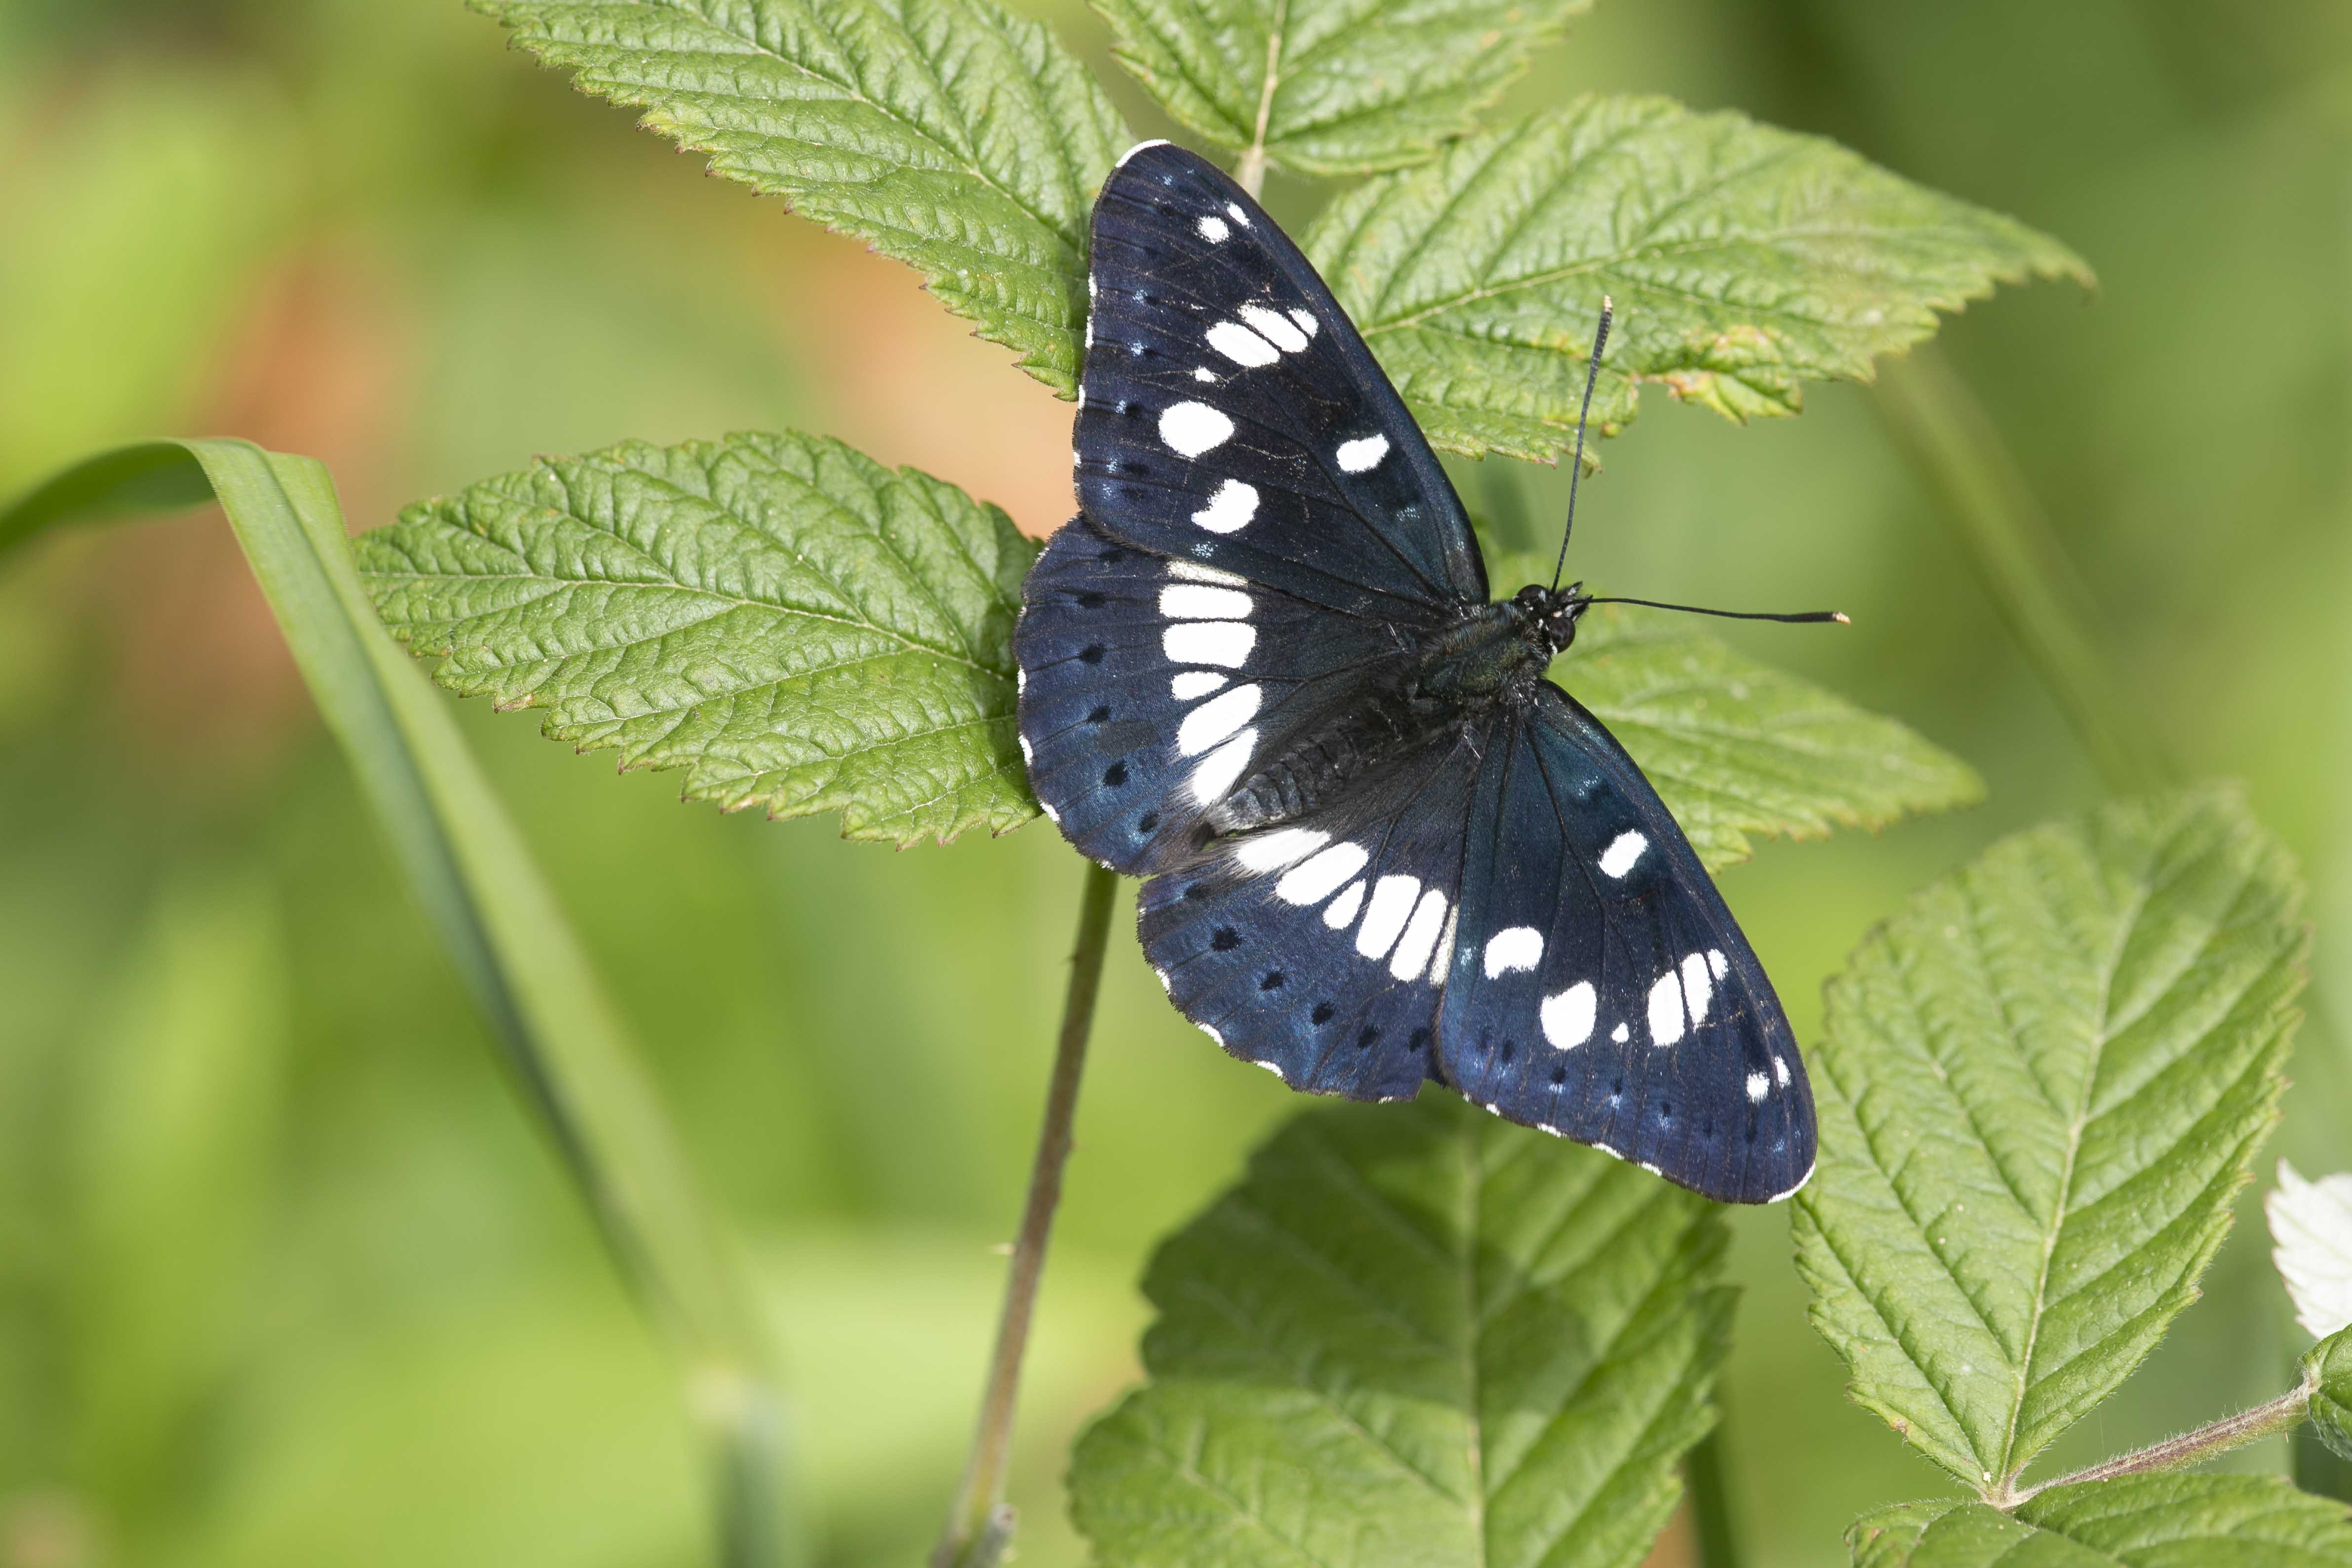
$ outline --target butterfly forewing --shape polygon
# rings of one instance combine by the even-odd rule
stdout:
[[[1108,180],[1093,216],[1090,330],[1074,452],[1080,506],[1099,529],[1126,543],[1219,567],[1332,608],[1393,619],[1423,620],[1443,605],[1486,598],[1485,574],[1465,517],[1436,459],[1345,315],[1297,247],[1229,178],[1184,150],[1157,142],[1133,151]]]
[[[1557,689],[1545,684],[1484,769],[1470,801],[1460,924],[1439,1031],[1442,1072],[1467,1096],[1517,1121],[1608,1149],[1716,1198],[1759,1203],[1788,1195],[1810,1174],[1815,1148],[1811,1106],[1801,1061],[1769,982],[1687,841],[1631,759],[1596,720]]]

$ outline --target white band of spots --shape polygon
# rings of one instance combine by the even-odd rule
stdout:
[[[1539,1007],[1539,1022],[1547,1042],[1558,1049],[1571,1049],[1583,1044],[1591,1037],[1597,1022],[1597,992],[1590,981],[1580,981],[1560,993],[1546,998]]]
[[[1178,700],[1190,701],[1216,691],[1227,684],[1230,678],[1214,671],[1188,669],[1178,673],[1171,678],[1171,695]]]
[[[1364,901],[1367,887],[1363,881],[1358,880],[1349,885],[1325,911],[1323,919],[1327,926],[1335,931],[1344,930],[1353,922]]]
[[[1181,620],[1246,619],[1251,616],[1255,603],[1247,593],[1229,588],[1199,584],[1180,584],[1162,587],[1157,603],[1161,616]]]
[[[1230,534],[1247,525],[1255,517],[1260,497],[1255,488],[1243,481],[1228,479],[1213,494],[1208,504],[1192,514],[1192,522],[1213,533]]]
[[[1433,888],[1423,892],[1397,943],[1389,966],[1391,974],[1396,979],[1409,981],[1420,976],[1429,964],[1444,927],[1448,901],[1443,893]]]
[[[1492,979],[1509,973],[1533,971],[1539,963],[1544,948],[1543,934],[1533,927],[1518,926],[1503,929],[1490,938],[1485,949],[1484,970],[1486,977]]]
[[[1276,885],[1276,893],[1283,901],[1297,906],[1311,906],[1320,902],[1360,871],[1370,857],[1361,846],[1351,843],[1340,843],[1324,850],[1292,868]]]
[[[1223,799],[1239,778],[1247,764],[1258,736],[1255,728],[1245,729],[1209,754],[1195,769],[1187,784],[1196,803],[1206,807]]]
[[[1244,840],[1235,851],[1235,859],[1247,869],[1260,873],[1270,872],[1296,863],[1328,842],[1329,835],[1322,831],[1293,827],[1280,829]]]
[[[1281,353],[1262,336],[1249,328],[1234,321],[1220,321],[1211,326],[1206,334],[1207,345],[1224,358],[1246,368],[1260,368],[1277,363]]]
[[[1165,627],[1162,637],[1163,652],[1172,662],[1238,668],[1244,664],[1255,646],[1257,628],[1246,621],[1181,622]]]
[[[1262,702],[1263,691],[1257,684],[1244,684],[1217,695],[1192,710],[1178,728],[1178,754],[1188,757],[1198,755],[1229,738],[1255,717]]]
[[[1242,306],[1236,313],[1244,323],[1279,350],[1294,353],[1304,351],[1308,345],[1308,338],[1289,318],[1261,304],[1252,303]]]
[[[1597,864],[1603,874],[1614,879],[1622,879],[1629,873],[1648,847],[1646,836],[1636,830],[1628,830],[1618,835],[1603,851]]]
[[[1248,579],[1234,574],[1186,560],[1170,560],[1167,570],[1171,577],[1185,581],[1235,587],[1247,586]]]
[[[1403,930],[1420,893],[1420,879],[1408,875],[1383,876],[1374,884],[1356,944],[1358,952],[1368,959],[1384,958]]]
[[[1225,414],[1205,404],[1189,400],[1171,405],[1160,416],[1159,429],[1161,440],[1170,449],[1187,458],[1195,458],[1223,444],[1234,435],[1234,426]]]

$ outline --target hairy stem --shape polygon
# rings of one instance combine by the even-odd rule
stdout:
[[[1280,57],[1288,0],[1277,0],[1273,26],[1269,31],[1266,59],[1253,138],[1235,165],[1234,180],[1255,199],[1260,197],[1267,164],[1265,142],[1273,101],[1279,82]]]
[[[1721,1415],[1717,1426],[1686,1455],[1684,1470],[1690,1496],[1697,1568],[1738,1568],[1741,1557],[1733,1524],[1723,1449]],[[1719,1407],[1722,1397],[1719,1389],[1717,1397]]]
[[[1108,868],[1088,865],[1057,1048],[1019,1236],[1014,1244],[1002,1316],[971,1454],[945,1531],[930,1556],[931,1568],[992,1568],[1002,1557],[1013,1535],[1013,1511],[1004,1498],[1019,1382],[1045,1257],[1072,1142],[1072,1126],[1106,952],[1117,878]]]
[[[2003,618],[2110,788],[2127,793],[2158,785],[2177,776],[2147,709],[2106,660],[2091,601],[2033,494],[1987,414],[1940,353],[1925,344],[1883,365],[1876,406],[1914,465],[1931,486],[1971,554]]]
[[[2304,1422],[2317,1379],[2314,1372],[2302,1385],[2272,1401],[2193,1430],[2056,1479],[2023,1489],[2005,1489],[2006,1495],[1987,1499],[1998,1507],[2011,1508],[2051,1487],[2071,1485],[2186,1467],[2291,1429]]]

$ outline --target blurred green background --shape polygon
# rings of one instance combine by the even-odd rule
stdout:
[[[0,1564],[687,1564],[708,1560],[700,1483],[676,1390],[318,726],[225,529],[214,516],[56,542],[0,567]],[[544,452],[797,425],[961,482],[1042,533],[1066,510],[1066,410],[929,302],[906,271],[720,182],[518,56],[454,0],[0,0],[0,492],[99,444],[146,434],[239,434],[330,461],[357,525]],[[1941,342],[1986,404],[2088,582],[2123,669],[2189,770],[2239,775],[2313,879],[2316,973],[2279,1152],[2322,1171],[2352,1166],[2342,1016],[2352,943],[2352,8],[2336,0],[1604,0],[1512,95],[1523,109],[1581,89],[1654,90],[1835,136],[1903,174],[2023,216],[2081,249],[2104,286],[2011,291],[1958,319]],[[709,1185],[754,1242],[787,1358],[826,1563],[911,1563],[938,1526],[966,1438],[1040,1099],[1079,867],[1048,828],[898,855],[838,841],[829,825],[724,817],[474,706],[467,728],[632,1018]],[[1815,388],[1805,417],[1738,430],[1654,395],[1589,492],[1577,569],[1615,590],[1722,603],[1846,608],[1851,634],[1734,628],[1743,646],[1912,723],[1984,771],[1991,803],[1957,816],[1766,851],[1723,884],[1809,1036],[1822,980],[1871,922],[2003,832],[2094,800],[2098,782],[1862,387]],[[1077,1562],[1056,1489],[1069,1436],[1134,1375],[1138,1273],[1153,1238],[1213,1194],[1293,1100],[1181,1024],[1123,937],[1117,945],[1028,1385],[1018,1485],[1024,1563]],[[1937,1490],[1937,1476],[1841,1398],[1839,1365],[1809,1331],[1780,1209],[1736,1215],[1744,1308],[1727,1386],[1733,1499],[1758,1565],[1823,1563],[1861,1507]],[[2060,1465],[2142,1441],[2283,1387],[2294,1337],[2255,1221],[2240,1225],[2200,1305],[2129,1389],[2069,1438]],[[1058,0],[1050,19],[1108,71],[1101,24]],[[1532,514],[1557,516],[1561,477],[1527,469]],[[1277,213],[1303,221],[1318,193],[1276,180]],[[1139,132],[1162,124],[1114,79]]]

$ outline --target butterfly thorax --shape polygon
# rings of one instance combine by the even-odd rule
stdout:
[[[1465,606],[1458,619],[1406,640],[1405,655],[1346,709],[1321,716],[1262,751],[1257,766],[1209,814],[1208,825],[1219,834],[1270,828],[1326,809],[1364,778],[1379,775],[1445,737],[1484,728],[1496,705],[1527,701],[1550,660],[1571,636],[1581,598],[1531,585],[1511,601]]]

